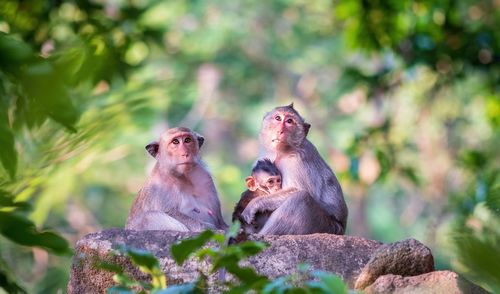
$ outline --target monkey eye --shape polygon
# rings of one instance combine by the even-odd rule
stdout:
[[[281,182],[281,179],[276,179],[276,182],[279,183]]]
[[[180,143],[178,139],[174,139],[173,138],[172,143],[176,145]]]
[[[281,121],[281,117],[278,115],[276,115],[275,118],[275,120],[280,121]]]
[[[186,137],[184,141],[184,143],[188,143],[192,142],[192,139],[190,137]]]
[[[269,181],[268,179],[268,184],[273,184],[274,182],[271,178]]]
[[[290,118],[286,120],[287,123],[292,124],[294,122],[293,119]]]

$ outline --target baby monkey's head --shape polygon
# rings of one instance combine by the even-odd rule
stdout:
[[[274,193],[278,191],[282,188],[282,184],[281,173],[271,160],[267,159],[263,159],[258,161],[252,170],[252,175],[245,179],[247,186],[250,191],[255,191],[259,190],[268,194]]]

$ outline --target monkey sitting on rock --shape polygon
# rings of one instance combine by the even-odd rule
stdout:
[[[163,230],[186,231],[201,231],[205,229],[226,229],[227,227],[222,217],[220,203],[213,180],[200,158],[199,151],[204,142],[204,138],[188,128],[178,127],[165,131],[161,136],[159,141],[147,145],[146,149],[157,161],[149,177],[134,201],[129,214],[125,228],[132,230]]]
[[[286,106],[276,107],[264,116],[260,133],[261,158],[270,158],[282,174],[282,192],[263,197],[257,197],[250,201],[241,215],[246,223],[252,223],[258,213],[262,211],[273,211],[258,234],[269,235],[328,233],[341,235],[345,233],[348,211],[341,187],[334,173],[321,156],[313,144],[306,138],[311,125],[305,122],[301,115],[294,109],[293,104]]]

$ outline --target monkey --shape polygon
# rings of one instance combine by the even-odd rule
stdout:
[[[267,157],[266,159],[258,160],[251,172],[251,175],[246,178],[245,181],[248,189],[242,193],[239,201],[236,205],[232,217],[232,221],[235,222],[236,220],[240,221],[242,233],[246,234],[246,235],[258,232],[263,226],[270,215],[271,211],[261,211],[256,214],[254,220],[251,224],[246,223],[241,214],[250,201],[258,197],[265,197],[281,190],[281,173],[274,164]]]
[[[145,147],[149,154],[156,159],[156,163],[150,175],[134,200],[125,227],[131,230],[158,230],[191,231],[195,232],[207,229],[220,229],[225,230],[227,226],[222,217],[219,198],[212,178],[205,165],[201,160],[199,151],[204,142],[204,137],[188,128],[182,127],[176,127],[162,133],[159,141],[150,143]]]
[[[261,150],[261,158],[270,158],[282,173],[282,189],[287,193],[278,193],[264,197],[259,197],[251,200],[241,215],[247,224],[254,220],[256,213],[263,211],[273,211],[264,226],[258,233],[262,235],[274,235],[328,233],[341,235],[345,233],[348,211],[343,195],[342,189],[334,173],[321,156],[313,144],[306,138],[311,127],[294,108],[293,104],[277,107],[265,114],[262,123],[259,138]],[[296,190],[289,191],[290,187]]]

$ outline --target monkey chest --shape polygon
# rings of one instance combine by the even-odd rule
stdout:
[[[301,182],[304,180],[304,176],[308,177],[305,172],[303,164],[300,162],[300,158],[295,155],[288,155],[290,156],[276,158],[275,163],[277,167],[280,171],[282,175],[282,188],[299,187],[301,186]]]
[[[192,194],[184,195],[184,196],[180,204],[179,211],[184,214],[193,218],[206,222],[213,223],[213,212],[211,207],[201,199],[202,197]]]

